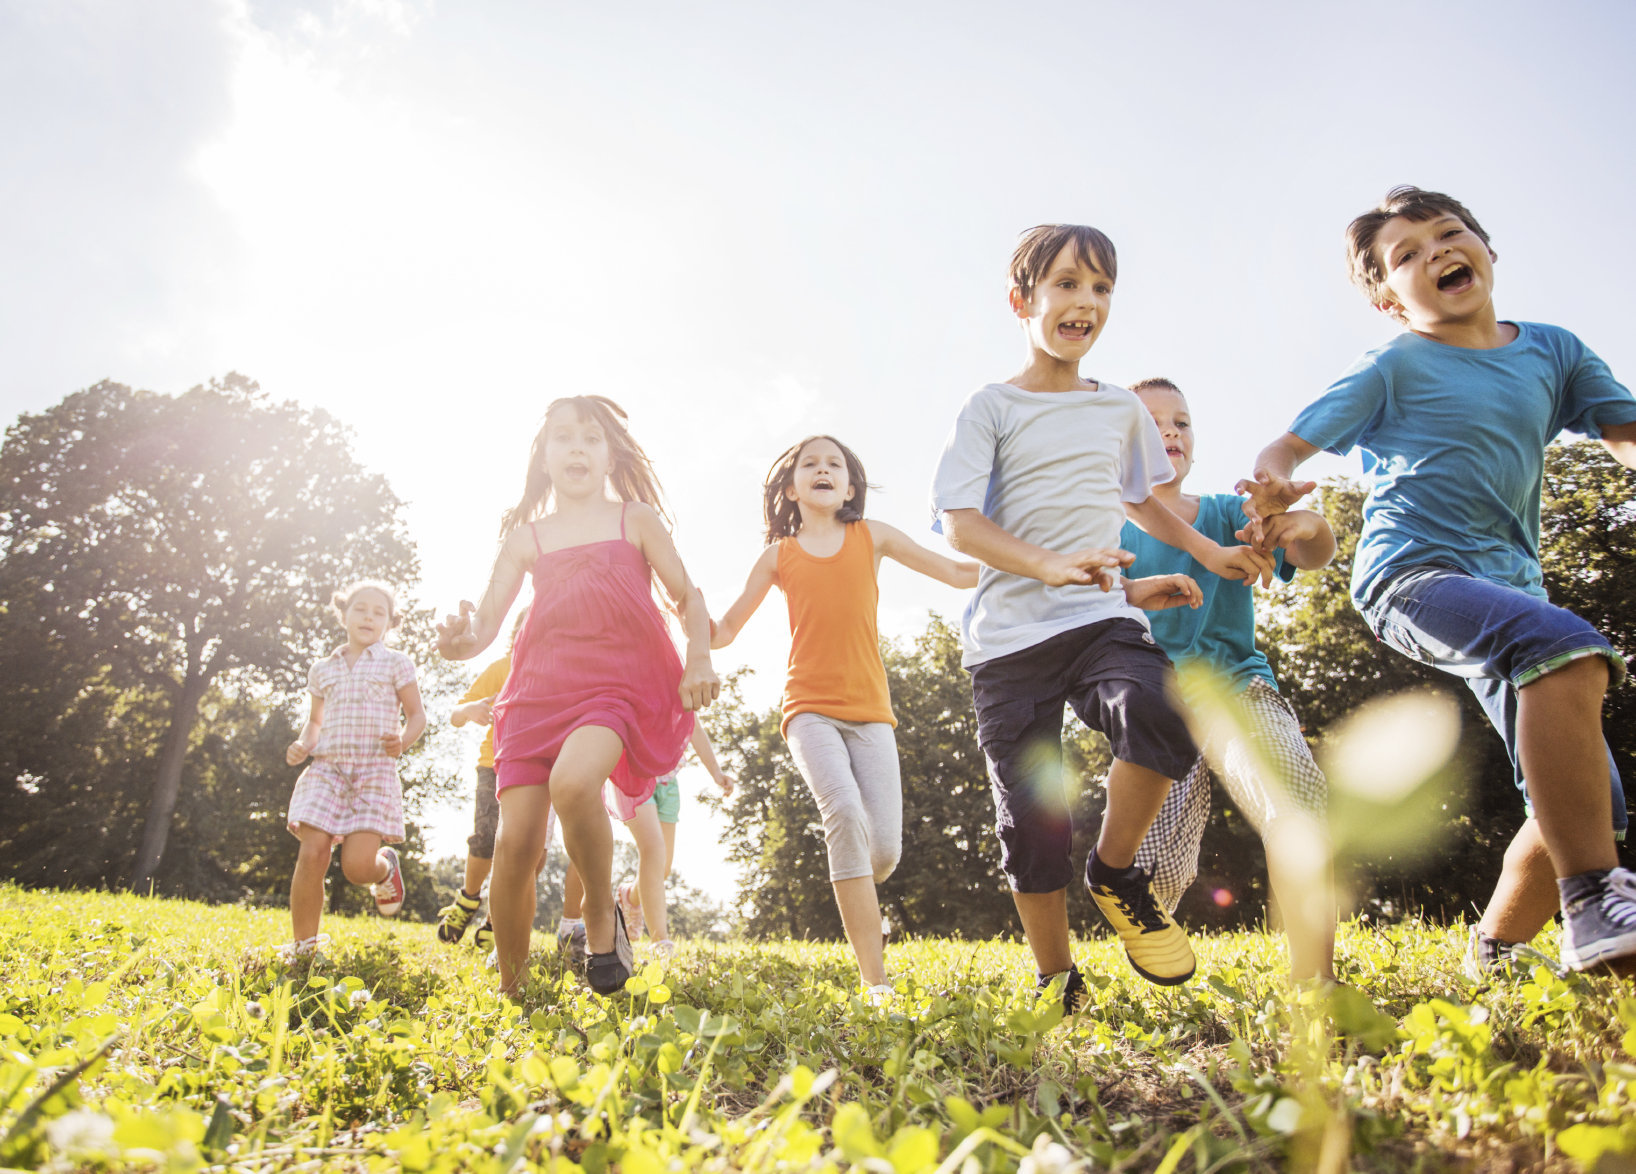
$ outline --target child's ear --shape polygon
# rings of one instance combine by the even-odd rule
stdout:
[[[1008,299],[1011,309],[1017,317],[1024,319],[1031,317],[1031,311],[1030,300],[1023,295],[1020,286],[1012,284],[1008,292]]]
[[[1375,309],[1402,325],[1408,325],[1407,317],[1401,306],[1396,302],[1389,298],[1375,303]]]

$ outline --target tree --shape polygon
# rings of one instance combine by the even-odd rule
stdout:
[[[7,722],[8,765],[17,766],[20,746],[43,738],[88,737],[100,755],[78,763],[79,781],[19,771],[19,790],[58,798],[63,788],[115,788],[122,797],[112,816],[141,826],[127,875],[132,888],[146,887],[163,859],[200,713],[213,688],[290,690],[312,658],[335,642],[326,602],[330,591],[356,578],[379,577],[407,587],[418,578],[418,559],[403,524],[401,504],[382,477],[365,471],[352,455],[349,432],[325,413],[267,399],[252,380],[232,374],[174,398],[105,381],[15,423],[0,450],[0,608],[7,658],[39,657],[25,678],[25,711]],[[155,733],[156,761],[137,749]],[[107,738],[129,734],[121,746],[106,747]]]

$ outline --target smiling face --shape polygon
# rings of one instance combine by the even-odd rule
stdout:
[[[1190,473],[1194,452],[1194,436],[1190,412],[1185,398],[1178,390],[1163,386],[1155,386],[1138,391],[1139,397],[1155,421],[1165,445],[1166,451],[1176,475],[1175,480],[1178,484]]]
[[[1384,275],[1384,286],[1388,299],[1378,307],[1415,331],[1430,332],[1441,326],[1462,323],[1492,312],[1493,251],[1462,219],[1449,213],[1421,222],[1397,215],[1382,225],[1373,247]]]
[[[788,499],[797,503],[803,511],[813,510],[826,513],[836,512],[855,495],[856,489],[851,483],[845,456],[838,445],[826,438],[818,438],[806,443],[797,457],[791,483],[785,492]]]
[[[603,426],[591,415],[582,415],[571,406],[555,413],[547,422],[544,456],[544,463],[555,493],[564,497],[583,498],[602,495],[611,464],[609,443]]]
[[[1060,250],[1031,294],[1025,298],[1017,286],[1010,291],[1013,310],[1024,322],[1031,348],[1064,363],[1077,363],[1091,348],[1107,321],[1114,282],[1093,261],[1080,255],[1080,250],[1072,241]]]
[[[356,590],[344,609],[342,619],[350,643],[359,648],[365,648],[383,639],[391,627],[392,613],[392,601],[381,591],[371,588],[361,588]]]

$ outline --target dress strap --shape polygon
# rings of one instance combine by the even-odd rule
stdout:
[[[620,537],[621,541],[626,539],[626,529],[625,524],[626,512],[629,502],[621,502],[621,508],[620,524],[621,530]]]
[[[543,556],[543,549],[539,541],[537,531],[537,522],[530,522],[529,526],[532,538],[536,547],[537,557]]]

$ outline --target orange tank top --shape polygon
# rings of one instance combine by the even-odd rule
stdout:
[[[797,714],[810,711],[845,721],[896,723],[879,646],[876,614],[878,599],[873,540],[866,521],[848,523],[841,548],[835,555],[819,558],[804,551],[794,536],[780,539],[777,562],[778,581],[786,597],[792,637],[783,707],[783,728]]]

